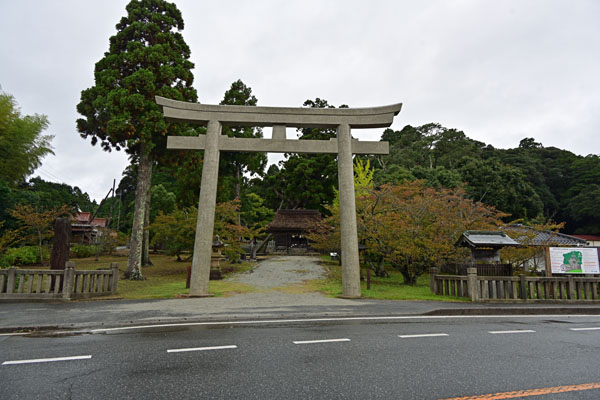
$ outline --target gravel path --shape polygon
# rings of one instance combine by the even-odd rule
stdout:
[[[160,308],[172,311],[172,318],[176,319],[190,314],[206,316],[225,315],[229,317],[243,316],[247,315],[277,317],[287,313],[307,315],[324,315],[354,311],[367,303],[357,300],[352,300],[328,297],[318,292],[308,292],[294,293],[286,292],[285,287],[301,286],[303,281],[317,279],[325,277],[325,270],[318,264],[319,258],[310,256],[278,256],[262,261],[252,272],[244,273],[228,279],[233,282],[239,282],[257,287],[260,292],[236,294],[224,297],[178,299],[160,300]],[[134,304],[121,306],[117,312],[140,312],[149,311],[157,307],[156,303],[139,302]]]
[[[300,284],[304,281],[325,278],[325,272],[322,267],[318,264],[318,258],[310,256],[279,256],[262,261],[252,272],[241,274],[229,279],[230,281],[243,283],[261,288],[272,288]]]

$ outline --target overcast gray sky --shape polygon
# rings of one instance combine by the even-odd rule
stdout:
[[[468,136],[500,148],[516,147],[523,137],[533,137],[547,147],[556,146],[581,155],[600,154],[600,1],[591,0],[464,0],[414,1],[294,0],[210,1],[176,0],[186,24],[182,34],[192,51],[196,89],[201,103],[218,104],[233,81],[241,78],[253,91],[262,106],[301,106],[306,99],[323,98],[336,106],[367,107],[403,102],[404,106],[391,128],[435,122],[464,131]],[[124,152],[106,153],[78,136],[75,125],[80,92],[93,85],[94,64],[103,57],[117,22],[125,13],[126,0],[18,0],[0,0],[0,55],[0,84],[2,90],[15,96],[24,114],[42,113],[49,117],[55,156],[48,156],[36,174],[48,180],[75,185],[100,200],[129,163]],[[352,132],[362,140],[378,140],[382,130]]]

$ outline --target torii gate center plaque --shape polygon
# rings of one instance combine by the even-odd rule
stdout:
[[[207,133],[196,137],[168,136],[167,149],[204,150],[204,156],[189,296],[194,297],[209,296],[208,289],[217,187],[220,151],[239,152],[308,153],[332,153],[338,155],[338,175],[339,183],[343,297],[358,298],[361,294],[353,171],[353,154],[389,154],[388,142],[361,142],[351,137],[351,129],[390,127],[403,104],[369,108],[301,108],[211,105],[178,101],[156,96],[156,103],[162,107],[167,120],[207,125]],[[338,138],[327,140],[286,140],[285,127],[302,128],[336,128]],[[251,126],[260,127],[271,126],[273,130],[272,138],[232,138],[221,134],[222,125],[231,126]]]

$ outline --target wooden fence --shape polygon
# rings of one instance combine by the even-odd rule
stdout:
[[[430,273],[430,288],[433,293],[445,296],[466,297],[476,302],[483,301],[522,302],[600,302],[600,278],[594,278],[568,275],[560,277],[529,277],[522,274],[518,276],[478,276],[475,268],[469,268],[467,275],[439,275],[437,268],[431,268]]]
[[[499,264],[491,263],[489,264],[450,264],[444,265],[441,269],[442,273],[457,275],[467,275],[467,269],[473,267],[477,269],[477,276],[513,276],[513,268],[512,264]]]
[[[116,294],[118,278],[118,263],[111,263],[110,269],[100,270],[75,270],[74,262],[67,262],[65,269],[61,270],[18,269],[13,267],[8,269],[0,270],[0,300],[5,299],[66,299],[66,300]]]

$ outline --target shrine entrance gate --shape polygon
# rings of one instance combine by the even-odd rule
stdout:
[[[389,154],[388,142],[361,142],[351,137],[351,129],[390,127],[394,117],[400,112],[402,104],[370,108],[343,108],[333,109],[210,105],[172,100],[157,96],[156,101],[162,108],[167,120],[207,125],[207,132],[196,137],[178,136],[168,136],[167,149],[204,150],[203,166],[189,296],[194,297],[209,296],[208,289],[210,270],[220,151],[237,152],[310,153],[332,153],[338,155],[338,176],[340,199],[340,218],[343,297],[356,298],[361,297],[358,244],[352,154]],[[306,128],[336,128],[338,138],[327,140],[286,140],[285,127]],[[254,138],[232,138],[221,134],[222,125],[233,126],[273,127],[272,139]]]

